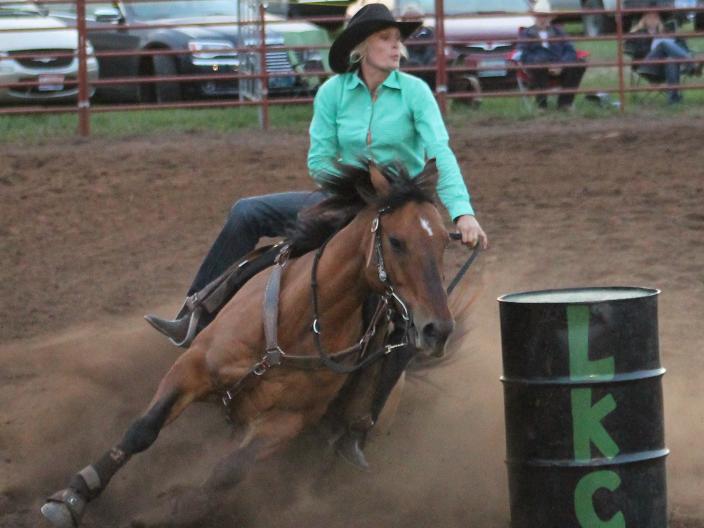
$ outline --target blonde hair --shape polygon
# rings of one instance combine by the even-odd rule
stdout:
[[[654,27],[656,33],[664,33],[665,29],[660,16],[659,12],[650,12],[643,14],[637,24],[636,24],[631,28],[630,32],[637,32],[646,29],[650,29],[648,26]],[[655,24],[651,23],[655,22]]]
[[[370,36],[355,47],[350,53],[349,61],[351,69],[358,67],[367,56],[368,53],[369,41]],[[401,57],[408,60],[408,51],[406,46],[402,42],[398,44]]]

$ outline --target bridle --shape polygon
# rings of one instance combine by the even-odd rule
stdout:
[[[411,316],[406,303],[394,289],[385,266],[381,235],[381,217],[391,211],[391,207],[385,207],[378,210],[372,222],[371,231],[374,237],[373,244],[373,251],[375,258],[378,278],[384,288],[376,309],[368,327],[357,345],[362,352],[366,350],[366,346],[375,334],[377,324],[380,318],[385,315],[388,322],[399,319],[393,319],[396,313],[403,322],[402,340],[397,343],[388,343],[354,365],[347,366],[331,359],[329,354],[325,351],[321,341],[321,330],[319,313],[317,271],[319,261],[329,240],[324,243],[317,251],[313,263],[311,277],[311,286],[313,309],[313,320],[312,329],[315,343],[319,357],[326,367],[335,372],[349,374],[365,367],[376,360],[398,348],[408,345]]]
[[[377,269],[380,279],[385,286],[385,290],[363,335],[354,345],[334,353],[327,353],[322,346],[319,310],[317,273],[318,265],[325,248],[334,235],[330,236],[315,253],[311,274],[311,286],[313,309],[313,322],[311,327],[318,356],[296,356],[285,353],[278,344],[278,307],[281,277],[290,253],[290,245],[284,244],[278,254],[264,291],[263,316],[266,347],[262,358],[253,365],[245,375],[233,384],[222,388],[222,401],[227,419],[231,420],[231,406],[235,397],[244,387],[245,383],[263,375],[272,367],[281,366],[306,370],[326,368],[340,374],[348,374],[363,368],[394,349],[407,344],[407,336],[410,317],[407,306],[394,291],[390,283],[386,272],[381,249],[380,226],[379,216],[388,212],[389,208],[380,209],[371,225],[375,238],[374,244],[378,249]],[[401,317],[405,323],[404,336],[401,343],[384,346],[352,366],[345,365],[341,361],[353,356],[363,356],[373,336],[382,317],[386,315],[387,321],[391,321],[393,316],[392,302],[400,309]]]
[[[411,314],[405,301],[395,290],[386,269],[383,251],[381,217],[393,210],[389,207],[380,208],[372,221],[371,228],[374,237],[372,250],[375,261],[377,276],[384,289],[376,308],[362,337],[353,345],[345,349],[332,353],[326,352],[321,341],[321,329],[319,309],[317,271],[319,262],[326,247],[334,234],[321,245],[314,257],[311,273],[311,292],[313,308],[313,321],[311,327],[318,356],[295,356],[285,353],[277,343],[277,319],[279,290],[282,272],[288,260],[290,249],[288,243],[283,245],[276,259],[275,264],[265,289],[265,296],[263,305],[265,326],[266,347],[264,355],[246,374],[233,385],[223,388],[222,399],[228,419],[231,415],[231,405],[235,395],[243,389],[245,382],[252,378],[260,377],[273,366],[284,366],[307,370],[326,368],[339,374],[349,374],[365,367],[396,349],[409,345],[408,335],[411,325]],[[370,343],[383,316],[388,323],[400,320],[404,323],[401,342],[387,344],[364,357]],[[448,287],[447,294],[451,292],[479,253],[478,245]],[[359,362],[348,365],[334,359],[343,360],[353,356],[363,357]],[[450,238],[459,239],[454,233]]]

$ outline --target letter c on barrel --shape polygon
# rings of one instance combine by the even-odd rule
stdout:
[[[620,486],[621,482],[621,478],[616,472],[608,470],[603,470],[590,473],[584,476],[578,483],[574,494],[576,516],[579,523],[582,528],[625,528],[626,525],[624,515],[620,511],[613,515],[610,519],[605,521],[599,518],[594,508],[593,500],[593,496],[598,489],[604,488],[612,492]]]

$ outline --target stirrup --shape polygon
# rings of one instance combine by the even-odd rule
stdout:
[[[165,320],[152,315],[147,315],[144,317],[147,322],[158,331],[168,337],[170,342],[176,346],[182,348],[188,348],[192,342],[196,335],[199,321],[202,314],[202,307],[198,306],[194,311],[174,320]]]
[[[50,496],[40,510],[42,515],[56,528],[77,528],[79,525],[84,512],[87,501],[75,490],[71,488],[66,488]]]

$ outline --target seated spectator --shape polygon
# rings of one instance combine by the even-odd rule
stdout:
[[[531,89],[547,89],[551,78],[555,80],[561,88],[574,89],[578,87],[586,69],[581,66],[562,66],[563,63],[572,63],[577,62],[577,54],[573,45],[568,40],[548,40],[553,38],[566,37],[564,31],[558,26],[553,24],[554,17],[549,0],[538,0],[533,7],[532,11],[535,17],[535,25],[524,29],[519,34],[519,39],[533,39],[518,44],[518,60],[523,64],[529,65],[546,64],[546,68],[527,69]],[[570,93],[560,93],[557,103],[558,109],[571,109],[576,94]],[[539,108],[547,108],[547,95],[537,95],[536,100]]]
[[[625,51],[635,60],[685,59],[694,57],[684,40],[679,38],[657,36],[664,33],[672,33],[677,29],[674,25],[668,32],[659,12],[648,12],[643,14],[639,21],[631,28],[631,33],[638,34],[646,34],[651,37],[626,40]],[[663,80],[670,85],[679,85],[681,73],[700,76],[702,72],[702,63],[695,63],[673,62],[658,64],[643,64],[636,67],[638,73],[656,80]],[[668,103],[673,104],[681,102],[682,98],[681,92],[676,89],[668,90]]]

